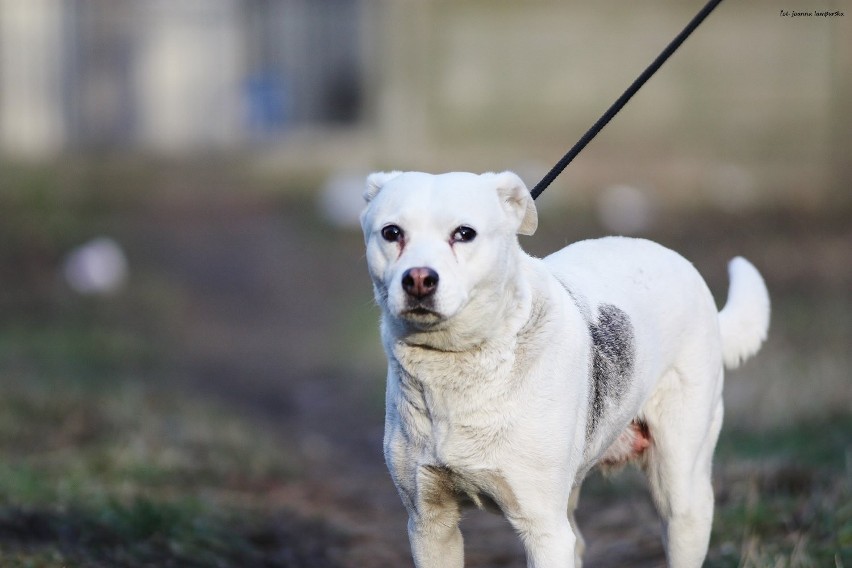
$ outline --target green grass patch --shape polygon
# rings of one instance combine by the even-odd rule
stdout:
[[[213,402],[194,399],[177,391],[124,381],[108,386],[70,385],[30,376],[28,381],[6,380],[0,394],[0,565],[41,567],[190,566],[337,566],[345,537],[323,522],[301,519],[283,507],[266,503],[269,492],[290,482],[295,468],[287,459],[286,445],[242,417]]]
[[[9,326],[0,331],[0,565],[24,567],[249,566],[338,566],[345,536],[322,522],[302,519],[282,506],[266,502],[270,493],[292,481],[297,468],[289,458],[286,440],[218,402],[181,389],[153,370],[151,376],[139,370],[140,347],[134,337],[113,336],[103,328],[52,325],[44,326]]]
[[[39,567],[102,567],[169,566],[196,567],[290,566],[320,568],[338,566],[345,537],[319,522],[306,522],[283,513],[277,515],[224,512],[192,498],[167,502],[140,498],[128,503],[109,501],[95,505],[64,508],[0,507],[0,559],[4,566]]]
[[[823,468],[840,471],[847,467],[849,458],[848,452],[852,451],[852,414],[846,415],[841,414],[816,421],[811,421],[765,431],[732,430],[724,431],[717,448],[717,458],[722,460],[741,459],[785,461],[797,464],[808,469]]]
[[[11,387],[7,383],[0,405],[0,503],[27,502],[67,503],[112,493],[133,496],[160,491],[241,491],[286,481],[295,468],[287,461],[285,449],[274,436],[266,435],[250,422],[210,401],[195,400],[186,395],[140,384],[121,384],[97,389],[66,386],[51,381],[51,386],[30,384]]]
[[[790,426],[764,432],[732,431],[724,434],[719,444],[716,474],[717,509],[711,551],[706,565],[710,567],[799,567],[852,566],[852,421],[852,416],[842,415],[823,420]]]
[[[4,276],[0,304],[0,567],[149,567],[338,566],[344,535],[324,522],[300,517],[275,498],[276,490],[292,482],[297,471],[285,433],[265,430],[265,425],[183,384],[175,369],[172,332],[182,311],[182,291],[136,264],[129,287],[114,296],[90,298],[72,296],[57,274],[66,251],[103,230],[119,227],[121,217],[110,216],[125,209],[105,183],[90,184],[87,172],[77,172],[67,179],[48,172],[20,170],[0,181],[0,207],[9,219],[0,225],[0,271]]]

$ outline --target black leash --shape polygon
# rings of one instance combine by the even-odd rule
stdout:
[[[645,70],[598,120],[583,136],[562,158],[531,191],[533,199],[537,198],[571,162],[582,150],[626,104],[632,97],[644,84],[666,61],[717,6],[723,0],[710,0],[703,8],[689,23],[668,45]]]

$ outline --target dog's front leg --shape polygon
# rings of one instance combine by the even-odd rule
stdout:
[[[464,564],[463,541],[462,535],[458,525],[458,519],[449,521],[447,525],[445,520],[439,520],[440,517],[427,520],[421,517],[410,517],[408,525],[408,532],[414,561],[417,568],[462,568]]]
[[[560,515],[554,516],[548,519],[541,518],[515,525],[522,539],[526,551],[528,568],[575,568],[575,545],[576,539],[567,517],[564,512]]]
[[[575,568],[577,558],[575,551],[578,540],[572,528],[568,513],[570,498],[565,488],[548,481],[547,477],[521,483],[509,483],[510,492],[504,493],[504,498],[501,504],[507,518],[516,530],[522,541],[526,552],[528,568]],[[563,475],[551,475],[551,479],[559,479]],[[505,495],[509,495],[511,499],[505,499]]]
[[[416,568],[462,568],[464,564],[463,539],[458,525],[461,515],[458,497],[439,468],[423,467],[418,469],[415,495],[409,507],[408,533]]]

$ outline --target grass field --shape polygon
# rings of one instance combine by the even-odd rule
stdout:
[[[393,566],[405,561],[402,527],[390,538],[371,527],[397,523],[399,505],[371,504],[339,496],[370,492],[365,485],[342,493],[343,477],[388,486],[377,445],[381,419],[382,372],[368,283],[362,265],[360,235],[323,228],[308,200],[244,191],[239,197],[196,188],[177,199],[165,191],[122,199],[104,182],[57,181],[55,176],[24,172],[0,191],[0,277],[0,565],[25,567],[105,566]],[[753,220],[716,212],[694,212],[678,222],[658,227],[651,236],[692,257],[715,290],[725,290],[724,260],[741,250],[764,270],[775,302],[771,338],[761,355],[728,380],[728,418],[717,453],[715,480],[718,505],[708,567],[852,567],[852,392],[850,386],[852,228],[848,211],[810,211],[805,218],[790,211],[753,211]],[[106,232],[125,242],[132,264],[129,286],[113,296],[83,299],[67,289],[57,272],[66,251],[80,242]],[[580,506],[594,510],[617,508],[625,496],[643,492],[638,478],[629,471],[611,480],[591,478]],[[548,247],[601,231],[582,213],[566,222],[545,218],[534,247]],[[215,258],[226,270],[212,270],[206,261]],[[602,556],[592,566],[613,566]],[[514,556],[501,565],[520,565]]]
[[[37,329],[16,328],[0,337],[3,382],[0,400],[0,564],[10,566],[333,566],[336,545],[344,539],[320,520],[300,519],[266,503],[268,496],[299,473],[298,465],[289,461],[285,443],[221,403],[170,385],[163,369],[146,364],[129,371],[143,354],[129,338],[117,343],[111,331],[71,328],[46,322]]]

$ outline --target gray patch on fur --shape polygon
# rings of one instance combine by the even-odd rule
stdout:
[[[635,351],[633,327],[627,314],[619,308],[610,304],[601,304],[598,308],[598,322],[589,321],[589,331],[592,341],[591,386],[589,396],[589,414],[587,424],[587,438],[591,439],[607,407],[617,405],[626,391],[632,375],[635,361]]]

